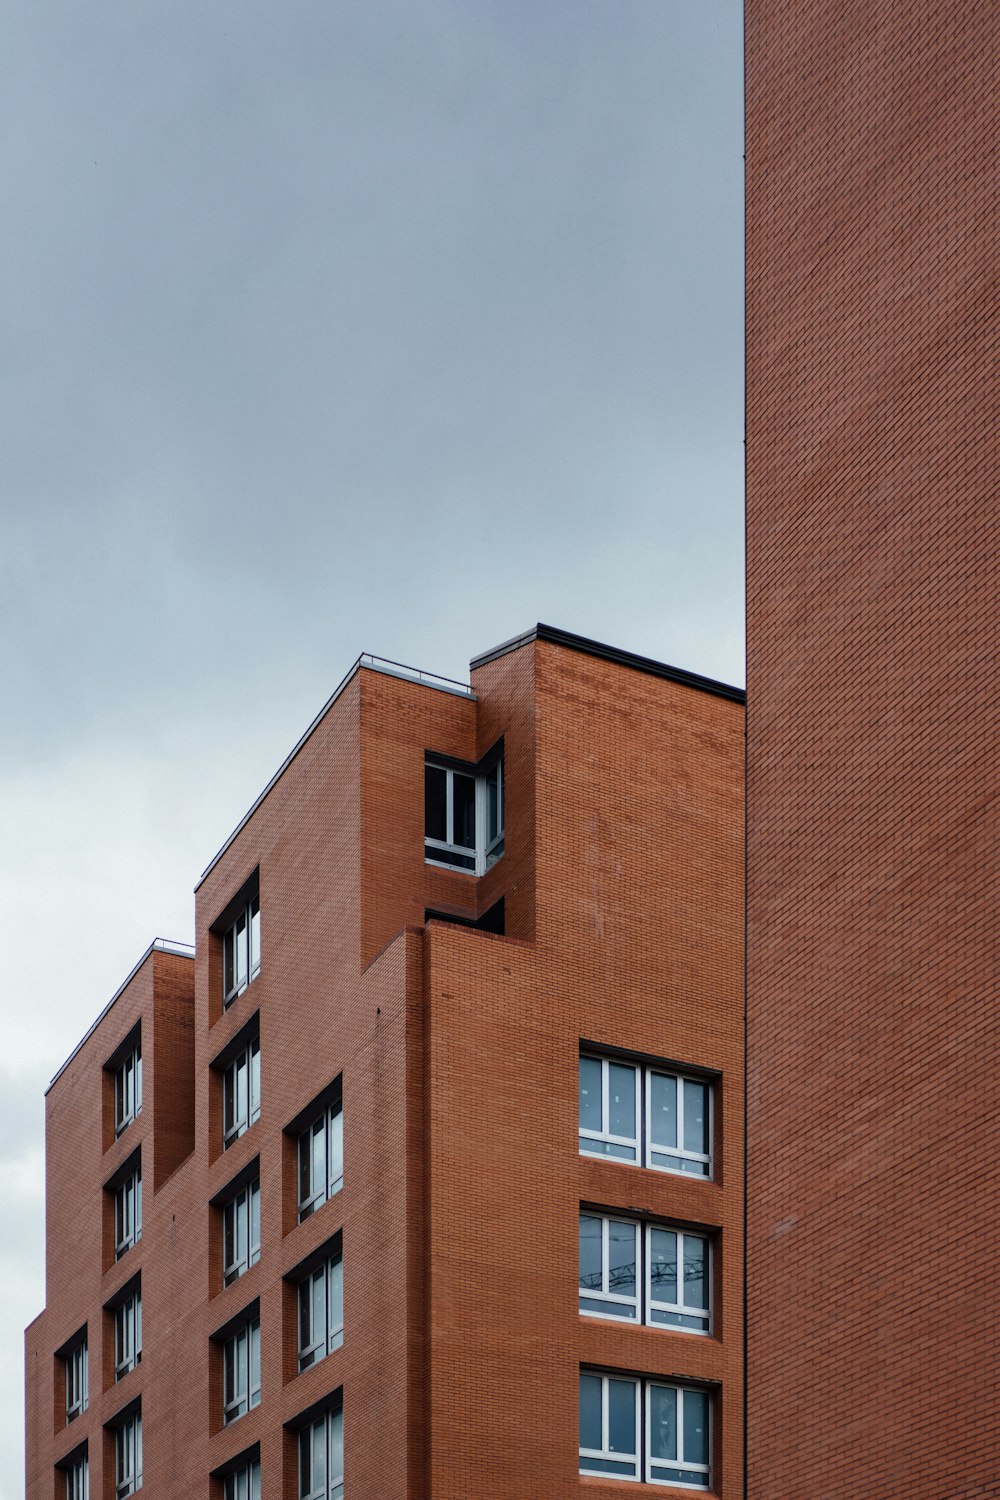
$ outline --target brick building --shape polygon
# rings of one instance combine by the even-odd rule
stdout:
[[[1000,1265],[998,950],[997,683],[997,109],[1000,9],[994,0],[891,4],[859,0],[747,0],[748,1042],[748,1411],[750,1500],[857,1500],[861,1495],[943,1500],[1000,1495],[1000,1332],[995,1314]]]
[[[197,888],[195,950],[154,943],[52,1083],[47,1098],[47,1305],[26,1336],[28,1500],[113,1500],[135,1492],[226,1500],[511,1500],[612,1500],[657,1482],[734,1500],[742,1493],[743,963],[743,693],[543,626],[473,661],[471,689],[362,657],[205,873]]]

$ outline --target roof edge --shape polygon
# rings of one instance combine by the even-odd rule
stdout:
[[[45,1090],[46,1096],[72,1061],[91,1037],[138,972],[154,952],[162,952],[195,960],[195,946],[155,937],[91,1025],[53,1076]]]
[[[746,690],[694,672],[683,669],[555,627],[539,623],[532,628],[473,658],[470,663],[470,670],[475,670],[533,641],[542,641],[668,680],[677,684],[708,693],[742,704],[746,702]]]

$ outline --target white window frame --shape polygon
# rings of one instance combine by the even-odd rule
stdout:
[[[707,1492],[711,1487],[712,1415],[712,1402],[710,1393],[702,1388],[686,1386],[675,1382],[651,1378],[644,1381],[644,1481],[658,1486]],[[678,1458],[675,1462],[652,1458],[652,1426],[650,1412],[653,1388],[672,1390],[677,1395],[676,1422]],[[690,1391],[704,1399],[706,1410],[706,1444],[709,1462],[704,1464],[689,1461],[684,1458],[684,1408],[685,1394]],[[654,1477],[652,1467],[654,1463],[678,1469],[687,1469],[692,1477],[690,1484],[681,1479]]]
[[[222,934],[222,975],[224,1008],[231,1004],[260,973],[261,939],[259,894],[244,903],[233,921]]]
[[[312,1120],[298,1135],[298,1194],[297,1213],[300,1224],[338,1192],[343,1186],[343,1100],[329,1106]],[[320,1182],[316,1184],[312,1148],[313,1136],[318,1130],[322,1133],[324,1166]],[[303,1168],[304,1158],[309,1162],[309,1193],[303,1193]]]
[[[579,1447],[579,1474],[606,1480],[637,1481],[640,1477],[641,1433],[640,1380],[627,1375],[588,1369],[580,1370],[580,1376],[601,1379],[601,1413],[602,1445],[600,1449]],[[630,1385],[633,1389],[634,1421],[634,1448],[631,1454],[616,1453],[610,1449],[610,1381]],[[600,1462],[632,1465],[632,1473],[615,1473],[593,1466]]]
[[[669,1328],[674,1331],[702,1336],[710,1335],[712,1328],[713,1244],[710,1235],[680,1229],[668,1224],[646,1224],[644,1237],[645,1265],[644,1283],[646,1316],[644,1320],[649,1326]],[[680,1297],[680,1301],[668,1302],[654,1297],[652,1282],[653,1257],[652,1252],[652,1239],[655,1232],[675,1234],[677,1242],[676,1288]],[[687,1241],[699,1241],[704,1247],[705,1284],[706,1305],[702,1307],[689,1306],[684,1300],[684,1250]],[[700,1328],[686,1327],[673,1320],[681,1317],[703,1320]],[[654,1309],[672,1316],[664,1318],[654,1318]]]
[[[343,1409],[339,1408],[325,1413],[319,1420],[300,1429],[299,1436],[298,1481],[298,1500],[343,1500],[344,1490],[343,1457]],[[320,1440],[323,1444],[325,1477],[318,1483],[312,1473],[313,1435],[321,1430]],[[310,1471],[307,1484],[303,1454],[308,1443]]]
[[[142,1438],[142,1428],[141,1413],[136,1412],[131,1415],[118,1425],[115,1435],[115,1500],[122,1500],[141,1489],[143,1481]]]
[[[89,1500],[89,1455],[85,1453],[75,1458],[65,1466],[65,1500]]]
[[[716,1104],[715,1080],[706,1076],[654,1066],[645,1066],[587,1049],[579,1057],[601,1063],[601,1098],[602,1128],[598,1130],[578,1126],[579,1150],[582,1155],[625,1165],[638,1165],[650,1170],[707,1181],[714,1178],[714,1116]],[[677,1103],[678,1140],[683,1142],[684,1124],[684,1083],[690,1082],[705,1087],[707,1098],[708,1152],[693,1152],[679,1145],[675,1148],[652,1143],[652,1080],[654,1076],[671,1080],[677,1085]],[[610,1069],[612,1065],[632,1070],[635,1076],[635,1138],[613,1133],[610,1129]],[[703,1167],[704,1171],[687,1171],[681,1166],[670,1166],[653,1160],[654,1149],[660,1155],[668,1155]],[[612,1154],[600,1148],[604,1143],[635,1150],[634,1158]]]
[[[472,767],[464,769],[448,765],[432,756],[427,756],[424,770],[433,769],[443,772],[446,778],[445,803],[445,840],[427,836],[425,827],[425,863],[481,877],[503,856],[505,845],[505,792],[502,756],[484,772]],[[459,845],[455,840],[454,813],[454,776],[462,776],[474,783],[475,842],[473,846]],[[488,836],[489,816],[489,780],[495,776],[497,783],[498,817],[498,832],[491,840]]]
[[[617,1322],[642,1323],[641,1303],[643,1284],[641,1253],[642,1236],[640,1224],[635,1220],[606,1215],[581,1209],[580,1220],[590,1219],[601,1223],[601,1270],[602,1284],[599,1290],[579,1286],[580,1316],[614,1318]],[[635,1294],[631,1297],[612,1291],[610,1285],[610,1240],[612,1224],[623,1225],[632,1231],[635,1247]],[[585,1308],[582,1304],[584,1299],[606,1303],[605,1309]],[[624,1309],[616,1313],[614,1308]],[[630,1313],[623,1310],[631,1309]]]
[[[259,1037],[254,1037],[222,1071],[223,1125],[223,1149],[227,1149],[258,1120],[260,1113],[260,1056]],[[246,1070],[246,1101],[240,1100],[240,1070]]]
[[[89,1403],[88,1340],[85,1334],[64,1357],[65,1417],[67,1425],[87,1411]]]
[[[141,1288],[136,1288],[114,1308],[115,1354],[115,1381],[119,1381],[141,1362],[142,1348],[142,1311]]]
[[[298,1368],[300,1373],[342,1346],[344,1331],[343,1302],[343,1252],[339,1250],[327,1258],[322,1264],[300,1280],[298,1286]],[[308,1311],[310,1339],[303,1343],[304,1313]]]
[[[223,1500],[261,1500],[261,1466],[259,1458],[254,1458],[225,1477],[223,1487]]]
[[[579,1127],[580,1152],[600,1159],[621,1162],[631,1165],[641,1164],[642,1082],[639,1069],[635,1065],[618,1059],[585,1051],[579,1056],[601,1064],[601,1130]],[[634,1078],[635,1116],[633,1136],[624,1136],[610,1131],[610,1070],[613,1065],[632,1071]],[[632,1158],[611,1154],[599,1148],[601,1144],[609,1144],[631,1149],[634,1153]]]
[[[240,1189],[222,1205],[223,1286],[228,1287],[260,1260],[260,1189],[259,1178],[255,1178]],[[226,1246],[231,1238],[234,1252],[232,1260],[226,1259]]]
[[[260,1356],[260,1317],[255,1315],[242,1324],[225,1340],[223,1348],[223,1424],[229,1425],[258,1405],[261,1397]]]
[[[117,1139],[142,1111],[142,1062],[141,1043],[137,1042],[135,1046],[115,1070],[114,1078],[115,1096],[115,1134]]]
[[[142,1237],[142,1188],[141,1167],[137,1166],[114,1187],[115,1239],[115,1260],[120,1260]]]

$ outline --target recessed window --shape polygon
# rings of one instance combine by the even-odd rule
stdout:
[[[710,1332],[710,1244],[707,1235],[591,1213],[581,1213],[579,1224],[579,1305],[581,1314],[632,1321],[702,1333]]]
[[[115,1259],[120,1259],[141,1239],[142,1227],[142,1191],[141,1168],[137,1163],[114,1187]]]
[[[242,905],[234,921],[223,931],[223,1004],[230,1004],[260,972],[261,938],[259,897],[255,894]]]
[[[342,1410],[327,1412],[320,1420],[302,1429],[299,1436],[299,1500],[344,1500],[344,1450]]]
[[[225,1340],[223,1352],[224,1399],[223,1418],[225,1424],[231,1423],[259,1404],[261,1384],[260,1375],[260,1318],[255,1316],[244,1324]]]
[[[88,1407],[88,1344],[85,1330],[82,1335],[64,1357],[66,1423],[70,1423],[85,1412]]]
[[[223,1225],[223,1278],[225,1287],[230,1285],[260,1259],[260,1194],[259,1179],[255,1178],[224,1204],[222,1209]]]
[[[142,1064],[141,1045],[137,1042],[135,1046],[115,1069],[115,1135],[120,1135],[142,1110]]]
[[[494,754],[481,766],[464,768],[430,758],[425,762],[425,860],[430,863],[482,876],[504,853],[504,793],[503,760]]]
[[[142,1488],[142,1429],[141,1414],[135,1412],[118,1425],[115,1435],[115,1500],[123,1500]]]
[[[298,1218],[300,1222],[309,1216],[339,1190],[343,1183],[343,1118],[341,1101],[339,1097],[300,1133],[298,1140]]]
[[[260,1055],[258,1038],[253,1038],[223,1071],[222,1078],[223,1100],[223,1147],[228,1149],[260,1116]]]
[[[82,1453],[64,1466],[65,1492],[65,1500],[89,1500],[89,1459],[87,1453]]]
[[[343,1345],[343,1267],[342,1254],[339,1250],[299,1281],[298,1290],[299,1332],[298,1365],[301,1372]]]
[[[223,1500],[261,1500],[261,1467],[259,1459],[254,1459],[226,1476],[223,1485]]]
[[[686,1076],[585,1053],[579,1062],[579,1150],[584,1154],[630,1162],[660,1170],[704,1177],[711,1176],[711,1085],[706,1079]]]
[[[580,1474],[688,1488],[708,1490],[710,1481],[710,1399],[706,1390],[601,1372],[580,1371]]]
[[[115,1335],[115,1380],[120,1380],[140,1363],[142,1351],[142,1313],[141,1290],[137,1286],[114,1310]]]

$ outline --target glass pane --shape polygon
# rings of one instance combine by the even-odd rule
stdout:
[[[321,1490],[326,1481],[326,1456],[327,1440],[326,1423],[324,1419],[316,1424],[311,1428],[312,1444],[312,1458],[313,1486]]]
[[[601,1104],[601,1081],[602,1067],[599,1059],[582,1056],[579,1061],[579,1122],[580,1128],[599,1132],[602,1127]]]
[[[261,1468],[259,1460],[255,1460],[251,1465],[250,1476],[250,1495],[249,1500],[261,1500]]]
[[[686,1389],[683,1394],[683,1459],[689,1463],[707,1464],[709,1460],[708,1453],[708,1398],[706,1393]]]
[[[308,1495],[312,1490],[311,1445],[311,1428],[300,1433],[299,1448],[299,1491],[300,1497]]]
[[[650,1235],[650,1267],[651,1291],[653,1299],[661,1302],[674,1303],[677,1299],[677,1235],[673,1231],[653,1229]]]
[[[636,1450],[636,1384],[632,1381],[610,1379],[608,1383],[609,1391],[609,1451],[615,1453],[634,1454]]]
[[[343,1412],[339,1411],[331,1414],[329,1418],[330,1428],[330,1474],[331,1480],[337,1480],[343,1475],[344,1467],[343,1440]]]
[[[609,1230],[610,1277],[608,1290],[624,1296],[634,1296],[636,1292],[637,1229],[635,1225],[612,1221]]]
[[[135,1113],[140,1111],[142,1103],[142,1059],[141,1052],[136,1054],[134,1079],[133,1088],[134,1092],[133,1103]]]
[[[595,1472],[623,1477],[634,1477],[636,1472],[637,1460],[633,1458],[624,1460],[616,1460],[587,1457],[581,1460],[581,1469]]]
[[[499,763],[487,776],[488,823],[487,842],[493,843],[503,830],[501,794],[501,767]]]
[[[250,1383],[251,1387],[260,1388],[260,1323],[251,1325],[249,1332],[249,1342],[250,1346],[249,1353]]]
[[[256,972],[260,964],[260,916],[259,901],[255,898],[251,905],[250,911],[251,915],[250,932],[250,967],[251,973]]]
[[[250,1218],[249,1255],[252,1262],[259,1255],[260,1239],[260,1196],[259,1187],[255,1185],[250,1189]]]
[[[444,769],[432,766],[425,766],[425,836],[443,841],[447,840],[446,803],[447,774]]]
[[[331,1193],[343,1176],[343,1118],[342,1111],[338,1109],[336,1113],[330,1118],[329,1133],[330,1138],[329,1185]]]
[[[603,1291],[602,1270],[602,1222],[599,1218],[581,1215],[579,1223],[579,1284],[582,1289],[593,1291]]]
[[[707,1306],[707,1289],[706,1280],[707,1258],[707,1242],[696,1236],[687,1235],[684,1240],[684,1257],[683,1302],[690,1307],[703,1308]]]
[[[224,982],[224,994],[228,994],[235,988],[234,935],[232,929],[224,935],[223,954]]]
[[[702,1082],[686,1079],[684,1085],[684,1149],[708,1154],[708,1086]]]
[[[611,1134],[623,1136],[628,1139],[634,1138],[636,1131],[636,1069],[612,1062],[609,1066],[609,1128]]]
[[[476,839],[475,824],[475,778],[456,772],[453,775],[453,794],[454,802],[452,843],[468,849],[475,848]]]
[[[329,1296],[328,1325],[331,1336],[340,1330],[343,1324],[343,1264],[341,1258],[331,1262],[329,1266]]]
[[[650,1455],[655,1460],[676,1460],[678,1456],[677,1449],[677,1392],[673,1388],[651,1384],[649,1389],[650,1409]]]
[[[601,1377],[588,1374],[581,1374],[579,1395],[580,1415],[580,1447],[598,1450],[602,1449],[601,1394]]]
[[[603,1318],[616,1318],[636,1321],[637,1313],[636,1304],[620,1303],[597,1297],[581,1294],[579,1305],[581,1310],[596,1314]]]
[[[299,1203],[305,1202],[311,1195],[312,1130],[311,1129],[299,1137]]]
[[[244,911],[235,925],[234,933],[235,947],[235,981],[238,988],[247,982],[247,915]]]
[[[650,1120],[651,1140],[660,1146],[677,1147],[677,1079],[671,1076],[653,1073],[650,1076]]]
[[[318,1192],[326,1184],[326,1127],[325,1120],[319,1120],[313,1128],[312,1139],[312,1193]]]
[[[259,1114],[261,1093],[260,1092],[260,1056],[259,1045],[255,1043],[251,1051],[250,1062],[250,1116]]]

